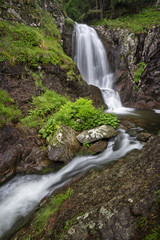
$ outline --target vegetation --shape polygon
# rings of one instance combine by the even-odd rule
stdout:
[[[138,64],[138,68],[134,76],[134,81],[136,85],[135,86],[135,91],[136,93],[139,89],[138,85],[142,74],[143,73],[146,66],[147,65],[143,62],[141,62]]]
[[[1,127],[6,124],[8,124],[12,122],[17,122],[22,116],[21,112],[16,106],[13,99],[9,97],[8,93],[6,91],[2,90],[0,90],[0,121],[0,127]]]
[[[141,234],[142,234],[142,240],[159,240],[160,238],[160,227],[159,218],[159,214],[153,214],[147,218],[143,216],[140,219],[137,225],[138,229],[139,229]],[[159,189],[156,193],[156,196],[157,210],[159,213],[160,199],[160,191]]]
[[[65,105],[61,106],[59,111],[53,115],[51,117],[40,131],[41,135],[42,133],[44,138],[45,137],[49,136],[53,131],[55,131],[60,124],[69,126],[77,131],[81,131],[85,129],[91,129],[91,128],[105,124],[110,125],[116,128],[118,124],[118,120],[114,114],[110,114],[104,113],[102,109],[97,109],[92,105],[92,101],[87,99],[82,98],[78,98],[75,102],[68,101]]]
[[[66,232],[67,232],[70,227],[72,227],[72,225],[76,223],[78,217],[83,215],[85,213],[83,212],[77,215],[73,218],[72,219],[65,222],[65,225],[63,230],[59,236],[60,237],[56,236],[56,232],[55,235],[58,240],[62,239],[62,238]]]
[[[46,230],[48,235],[49,233],[52,229],[48,229],[49,220],[60,210],[60,208],[67,199],[69,200],[71,197],[73,193],[72,189],[70,188],[66,191],[67,192],[61,193],[55,196],[51,196],[48,200],[47,204],[35,213],[34,217],[33,218],[32,223],[29,229],[29,233],[27,235],[27,232],[23,238],[24,240],[38,237],[43,236]],[[22,232],[22,236],[23,234],[23,230]]]
[[[16,23],[4,21],[0,21],[0,62],[9,61],[13,65],[17,63],[22,63],[27,65],[32,68],[37,68],[39,64],[46,64],[50,63],[56,65],[69,65],[72,69],[72,59],[65,55],[61,46],[61,39],[60,34],[56,26],[52,17],[46,12],[41,10],[41,19],[42,23],[40,28],[31,27],[27,25],[23,24]]]
[[[92,101],[87,99],[81,98],[78,99],[74,102],[72,102],[65,97],[57,94],[53,91],[47,90],[42,95],[37,97],[33,97],[32,108],[29,112],[29,115],[20,121],[25,125],[34,128],[40,129],[39,133],[45,138],[51,134],[58,129],[61,124],[69,126],[78,131],[85,129],[89,129],[103,124],[107,124],[112,126],[116,128],[118,124],[118,120],[114,114],[110,114],[104,113],[102,109],[97,109],[92,105]]]
[[[25,125],[39,129],[40,128],[44,125],[44,122],[48,120],[53,114],[59,110],[61,106],[65,104],[67,101],[66,97],[64,96],[59,95],[55,92],[50,90],[46,90],[43,94],[37,97],[33,97],[32,103],[32,107],[33,106],[31,110],[29,110],[29,113],[27,117],[23,118],[21,122]]]
[[[69,17],[78,22],[94,20],[95,18],[97,19],[101,19],[105,16],[109,19],[113,19],[122,16],[123,14],[130,13],[136,13],[145,7],[156,2],[156,0],[111,0],[105,1],[101,0],[97,1],[93,0],[86,1],[88,0],[81,1],[81,2],[77,0],[63,0],[63,6],[64,10]]]
[[[121,28],[130,30],[132,32],[139,33],[144,32],[148,29],[152,28],[153,24],[154,26],[158,26],[160,22],[160,11],[156,10],[156,8],[152,7],[153,8],[145,9],[144,9],[140,12],[136,14],[137,13],[128,14],[120,17],[116,19],[110,20],[112,19],[108,20],[109,19],[105,18],[101,21],[97,22],[96,25],[105,25],[106,27],[115,28]]]

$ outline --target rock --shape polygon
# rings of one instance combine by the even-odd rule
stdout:
[[[49,143],[48,148],[48,156],[50,160],[54,161],[58,161],[66,163],[70,161],[78,150],[80,146],[79,142],[77,140],[76,136],[76,132],[71,128],[67,126],[61,126],[61,128],[56,131],[53,136]]]
[[[97,26],[96,29],[101,37],[108,51],[108,56],[111,63],[113,69],[115,69],[115,88],[120,94],[123,105],[128,106],[135,107],[139,109],[160,109],[160,70],[160,57],[159,59],[160,51],[159,43],[160,35],[160,27],[153,26],[152,29],[148,30],[144,33],[137,34],[133,33],[126,29],[117,28],[113,29],[107,28],[107,29],[103,26]],[[139,82],[137,87],[134,82],[134,77],[135,73],[139,67],[138,64],[140,62],[144,62],[147,64]],[[135,88],[138,87],[138,91],[136,93]]]
[[[88,143],[97,141],[101,139],[108,138],[112,137],[117,135],[117,134],[116,130],[112,127],[108,125],[104,125],[97,127],[93,129],[87,130],[84,131],[77,136],[78,141],[82,143]]]
[[[158,226],[160,217],[159,206],[157,203],[156,191],[159,191],[160,181],[159,175],[160,169],[160,135],[158,135],[149,140],[149,142],[140,150],[135,150],[131,152],[124,157],[107,165],[107,166],[97,172],[93,170],[83,178],[76,180],[74,178],[72,183],[70,183],[70,188],[72,191],[72,195],[63,202],[62,206],[58,209],[58,213],[52,212],[48,218],[47,224],[43,236],[44,239],[57,239],[78,240],[89,240],[87,239],[107,240],[111,239],[138,240],[145,239],[146,235],[152,232],[147,233],[147,229],[151,229],[157,224]],[[13,240],[20,239],[24,236],[30,236],[32,233],[32,238],[39,239],[42,233],[34,232],[35,226],[34,224],[35,220],[43,210],[41,207],[40,211],[34,212],[33,217],[27,227],[25,226],[12,238]],[[140,227],[139,226],[143,218],[145,221],[145,225]],[[48,206],[46,202],[44,208],[45,210]],[[148,225],[149,221],[152,222],[150,226]],[[50,199],[54,199],[52,195]]]
[[[37,172],[38,173],[47,168],[50,164],[45,155],[45,153],[42,148],[43,143],[40,140],[37,135],[36,131],[32,129],[23,128],[21,125],[17,125],[17,127],[14,127],[10,125],[7,125],[7,126],[0,128],[0,185],[2,184],[17,173],[33,173]]]
[[[104,140],[101,140],[97,142],[90,146],[88,150],[89,153],[94,154],[101,153],[102,152],[107,148],[108,142]]]
[[[138,136],[137,138],[139,141],[146,142],[151,138],[152,134],[145,132],[141,132]]]

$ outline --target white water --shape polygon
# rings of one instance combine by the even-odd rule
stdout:
[[[10,230],[15,223],[21,218],[24,217],[32,211],[44,197],[50,194],[71,180],[77,174],[86,172],[93,168],[98,168],[108,163],[109,162],[120,158],[133,149],[141,149],[142,145],[137,141],[136,141],[122,130],[120,130],[118,136],[110,140],[107,149],[101,154],[94,156],[86,156],[74,158],[71,162],[59,171],[59,172],[42,176],[36,175],[22,176],[18,176],[13,179],[0,188],[0,238],[4,237],[5,233]],[[109,72],[109,66],[106,53],[95,31],[91,28],[85,25],[77,25],[80,33],[81,37],[76,46],[76,55],[75,59],[82,72],[83,77],[86,78],[89,83],[100,87],[107,100],[110,109],[120,109],[122,106],[119,96],[112,88],[113,80],[113,74]],[[79,54],[82,56],[83,60],[80,60]]]
[[[24,217],[31,212],[38,203],[47,195],[48,195],[68,182],[76,175],[80,173],[84,173],[90,169],[100,167],[113,160],[118,159],[123,156],[128,152],[134,149],[141,149],[142,145],[136,141],[123,131],[121,130],[118,135],[115,139],[110,140],[108,148],[101,154],[94,156],[84,156],[75,158],[67,165],[58,172],[53,174],[50,174],[42,176],[35,175],[23,176],[18,176],[13,179],[9,182],[4,185],[0,188],[0,238],[7,232],[20,217]]]
[[[77,65],[82,76],[86,82],[90,85],[94,85],[100,88],[105,102],[108,107],[107,112],[113,112],[121,114],[125,114],[131,112],[133,115],[134,108],[127,108],[123,107],[120,98],[119,94],[113,88],[114,78],[114,74],[110,71],[109,64],[107,56],[106,51],[95,30],[92,28],[84,24],[78,24],[76,23],[74,28],[73,37],[73,58]]]

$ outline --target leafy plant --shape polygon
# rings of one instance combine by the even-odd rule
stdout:
[[[145,237],[144,240],[159,240],[160,238],[160,225],[156,227],[154,228],[156,229],[152,230],[152,232]]]
[[[102,109],[97,109],[92,105],[92,101],[87,99],[82,98],[78,98],[75,102],[68,101],[64,105],[60,107],[59,111],[50,117],[44,126],[39,132],[40,133],[41,133],[44,138],[51,134],[52,134],[52,132],[56,130],[58,125],[65,125],[69,126],[77,131],[81,131],[85,129],[89,129],[105,124],[113,126],[115,129],[118,125],[118,120],[114,114],[110,114],[104,113]]]
[[[0,90],[0,121],[0,127],[6,124],[8,124],[12,122],[16,122],[22,117],[22,113],[21,112],[16,106],[13,99],[9,97],[8,93],[6,91],[2,90]]]
[[[54,113],[60,109],[61,105],[65,104],[67,101],[66,97],[59,95],[55,92],[50,90],[46,90],[43,94],[37,97],[33,97],[32,106],[33,106],[29,111],[29,112],[28,116],[21,120],[22,123],[27,126],[31,127],[38,128],[43,126],[45,121]]]
[[[146,66],[147,65],[143,62],[141,62],[138,64],[138,68],[134,76],[134,81],[137,85],[138,84],[141,76],[144,71],[144,70]]]

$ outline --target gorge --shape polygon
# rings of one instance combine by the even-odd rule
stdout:
[[[60,93],[68,93],[75,98],[81,96],[91,96],[100,106],[104,99],[106,112],[113,112],[117,114],[120,120],[120,126],[117,137],[110,138],[107,149],[98,155],[88,156],[78,156],[57,172],[43,175],[40,169],[40,174],[22,174],[16,170],[11,176],[12,180],[6,179],[0,189],[0,239],[74,239],[79,240],[86,239],[116,239],[135,240],[142,239],[153,227],[156,232],[159,227],[159,204],[157,200],[157,195],[160,188],[159,174],[160,168],[160,137],[158,133],[160,120],[158,101],[154,100],[153,109],[143,110],[134,110],[134,104],[123,107],[118,93],[114,89],[123,91],[124,83],[118,81],[116,69],[118,65],[113,66],[114,58],[116,54],[110,55],[113,49],[105,49],[95,30],[87,25],[76,23],[73,35],[74,59],[85,82],[78,77],[79,71],[74,67],[76,81],[72,80],[65,67],[39,64],[42,69],[45,77],[41,79],[44,85],[52,89],[56,89]],[[1,63],[2,68],[1,75],[1,87],[7,89],[15,97],[17,74],[12,78],[13,70],[19,69],[19,79],[22,84],[25,79],[32,83],[32,75],[22,65],[9,67],[6,63]],[[22,130],[18,125],[17,129],[27,135],[28,133],[34,144],[28,147],[41,148],[42,143],[37,144],[40,138],[36,136],[36,131]],[[66,192],[67,187],[71,189],[68,197],[64,198],[60,205],[50,205],[53,199],[58,199],[59,193]],[[30,97],[22,103],[22,98],[17,99],[25,115],[29,107],[27,102]],[[47,209],[49,212],[45,221],[38,225],[38,214],[43,215]],[[39,94],[44,91],[40,86],[33,88],[33,93]],[[158,55],[159,50],[155,49],[150,54],[153,62],[153,57]],[[148,62],[147,69],[153,70],[153,63]],[[7,85],[10,80],[14,79],[12,86]],[[87,84],[96,86],[93,91]],[[41,166],[41,159],[34,164]],[[15,146],[13,142],[11,150],[12,154]],[[33,155],[30,161],[39,155],[39,151],[37,155]],[[4,145],[11,140],[6,138]],[[102,95],[98,91],[96,87],[100,88]],[[157,72],[156,79],[160,79]],[[15,125],[11,125],[12,132]],[[37,73],[42,70],[33,70]],[[41,157],[46,159],[46,154]],[[155,99],[159,98],[157,93]],[[61,74],[61,81],[58,80]],[[123,103],[125,98],[123,95]],[[17,137],[15,133],[12,135]],[[18,175],[12,178],[16,174]]]

